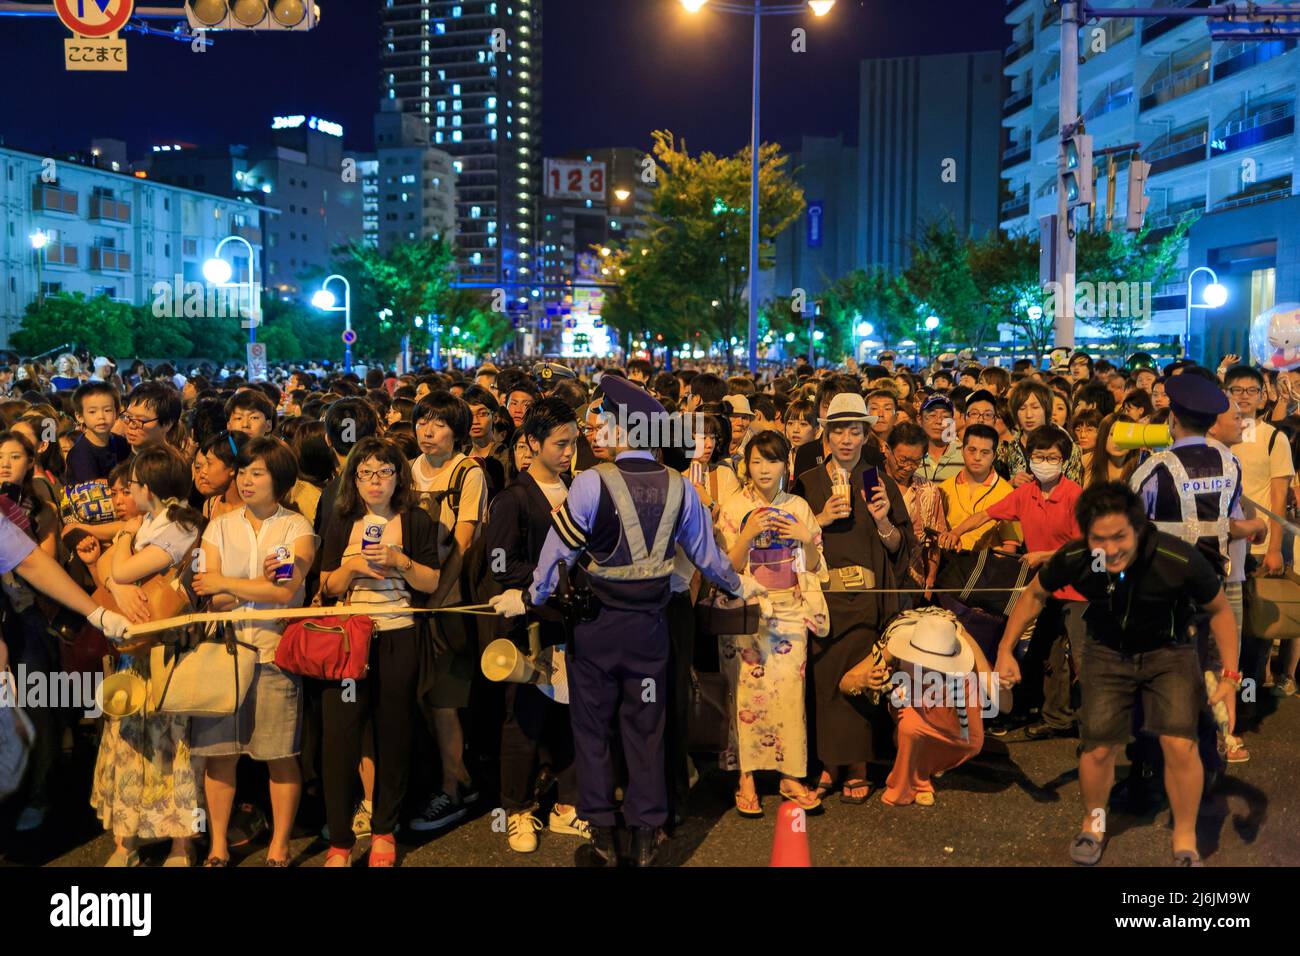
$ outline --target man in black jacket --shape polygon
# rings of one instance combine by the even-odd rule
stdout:
[[[531,405],[520,426],[534,456],[528,469],[493,501],[485,528],[486,558],[495,584],[503,590],[528,587],[551,524],[551,512],[562,505],[568,492],[566,477],[578,437],[577,419],[571,407],[560,398],[546,397]],[[539,751],[545,749],[558,784],[558,798],[549,815],[549,830],[554,833],[589,837],[589,825],[576,814],[577,786],[572,734],[567,706],[556,701],[536,685],[512,683],[506,685],[506,719],[502,729],[500,761],[502,805],[506,809],[509,845],[516,852],[532,852],[538,847],[535,789]],[[560,612],[544,605],[536,613],[543,648],[567,643],[567,632]],[[520,617],[504,623],[510,628],[507,634],[520,648],[528,648],[526,618]]]

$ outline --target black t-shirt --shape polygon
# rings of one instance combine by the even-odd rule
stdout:
[[[1140,543],[1137,557],[1126,571],[1116,574],[1092,569],[1096,560],[1084,539],[1076,539],[1058,550],[1038,574],[1039,584],[1050,593],[1071,584],[1089,603],[1084,615],[1090,638],[1130,654],[1154,649],[1174,642],[1185,643],[1193,637],[1187,630],[1196,611],[1213,600],[1221,590],[1221,580],[1212,566],[1197,548],[1169,534],[1148,527]]]
[[[66,483],[72,485],[95,480],[106,480],[115,466],[130,457],[131,449],[126,439],[119,435],[110,434],[108,444],[102,447],[94,444],[83,434],[76,441],[67,456],[65,476]]]

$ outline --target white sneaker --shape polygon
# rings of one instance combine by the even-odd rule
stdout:
[[[539,843],[536,831],[542,830],[542,824],[530,811],[508,815],[508,840],[511,850],[522,853],[530,853],[537,850]]]
[[[590,823],[579,817],[575,807],[562,814],[552,810],[549,816],[549,830],[557,834],[578,836],[583,839],[591,839]]]

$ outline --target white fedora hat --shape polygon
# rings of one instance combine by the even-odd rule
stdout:
[[[904,615],[888,628],[888,652],[895,659],[947,674],[964,674],[974,670],[975,660],[974,653],[958,634],[955,620],[947,615],[922,613]]]
[[[868,415],[864,399],[860,394],[846,392],[835,395],[832,399],[828,408],[826,416],[819,419],[822,425],[828,427],[838,424],[858,422],[873,424],[877,421],[877,416]]]

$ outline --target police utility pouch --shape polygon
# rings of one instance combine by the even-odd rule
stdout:
[[[1300,575],[1289,569],[1283,577],[1253,577],[1247,578],[1244,633],[1258,639],[1300,639]]]
[[[226,717],[236,713],[252,682],[258,657],[257,647],[235,639],[233,625],[227,622],[222,625],[224,635],[204,636],[188,647],[183,643],[155,646],[150,653],[149,701],[151,709],[165,713],[212,717]]]

